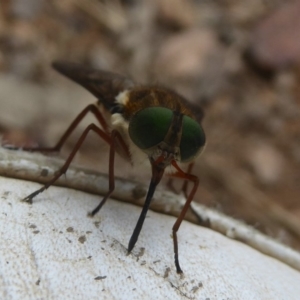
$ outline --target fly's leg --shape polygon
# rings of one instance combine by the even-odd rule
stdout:
[[[32,199],[36,196],[41,193],[55,183],[55,182],[61,175],[65,174],[67,170],[75,155],[84,141],[89,131],[93,131],[98,134],[101,138],[111,145],[111,137],[101,129],[94,124],[90,124],[84,131],[77,142],[65,163],[58,171],[52,179],[41,188],[24,198],[23,201],[30,203],[32,203]]]
[[[124,151],[126,151],[128,156],[130,156],[128,148],[119,132],[115,130],[114,129],[111,133],[110,153],[109,154],[109,189],[107,193],[96,208],[88,214],[89,216],[93,217],[102,207],[115,189],[114,168],[115,147],[117,142],[120,144]]]
[[[189,180],[185,179],[180,189],[179,190],[175,188],[174,184],[173,175],[172,177],[168,179],[167,183],[167,187],[173,192],[177,194],[180,194],[182,191],[187,199],[188,195],[188,192],[187,194],[188,186],[188,182]],[[188,166],[186,173],[189,174],[191,173],[194,165],[194,163],[190,163]]]
[[[187,173],[181,170],[175,161],[173,161],[172,164],[176,169],[176,173],[169,175],[173,177],[184,179],[185,181],[189,181],[193,182],[193,186],[191,192],[187,195],[186,199],[187,198],[186,202],[183,207],[181,212],[172,228],[173,235],[174,251],[175,266],[176,266],[177,273],[183,273],[179,263],[178,246],[178,244],[177,233],[191,202],[192,201],[197,190],[199,184],[199,180],[197,176]]]

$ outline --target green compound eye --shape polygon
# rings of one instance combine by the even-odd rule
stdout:
[[[129,126],[129,134],[131,139],[135,145],[142,149],[147,149],[152,147],[158,144],[163,141],[169,129],[173,116],[173,112],[169,109],[161,107],[149,107],[139,111],[134,115],[130,121]]]
[[[187,116],[183,117],[182,131],[182,135],[181,139],[180,146],[181,161],[183,162],[191,160],[199,153],[201,148],[204,146],[205,142],[205,135],[201,125],[191,118]]]

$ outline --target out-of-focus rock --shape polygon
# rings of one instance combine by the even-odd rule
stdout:
[[[259,143],[254,146],[254,149],[251,150],[249,159],[250,163],[260,182],[267,185],[272,185],[279,181],[281,176],[282,176],[283,170],[285,163],[284,159],[280,152],[270,145],[266,143]]]
[[[14,15],[19,18],[24,19],[31,19],[39,16],[39,15],[43,9],[47,1],[43,0],[14,0],[12,1],[11,2],[11,10]]]
[[[44,102],[44,98],[43,89],[39,86],[20,80],[19,80],[12,76],[5,76],[1,75],[0,78],[0,96],[1,102],[0,117],[1,123],[5,124],[5,127],[10,128],[23,128],[32,122],[36,122],[37,118],[43,109]]]
[[[156,68],[161,75],[162,71],[166,76],[179,77],[184,78],[196,76],[203,73],[208,64],[210,63],[220,46],[217,39],[216,33],[211,30],[205,29],[193,29],[173,36],[166,40],[162,45],[156,60]]]
[[[254,28],[248,52],[250,59],[256,64],[263,69],[271,70],[278,69],[295,64],[299,64],[300,60],[300,40],[299,36],[300,28],[300,1],[296,0],[291,3],[282,5],[281,7],[265,18]]]
[[[198,28],[185,31],[175,35],[163,41],[154,60],[154,77],[159,82],[167,86],[173,87],[180,93],[184,95],[188,99],[212,99],[215,94],[219,91],[224,83],[225,64],[224,63],[225,57],[224,48],[219,42],[217,35],[213,30],[207,29],[200,29]]]
[[[195,24],[196,20],[195,8],[192,1],[188,0],[183,1],[179,0],[175,0],[171,1],[167,0],[156,0],[156,4],[158,7],[158,14],[159,18],[162,22],[167,23],[176,27],[187,27],[191,26]]]

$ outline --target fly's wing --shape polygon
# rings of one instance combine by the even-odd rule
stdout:
[[[121,92],[134,86],[134,82],[124,76],[106,71],[98,70],[80,65],[81,64],[59,61],[52,63],[53,68],[62,74],[76,82],[85,88],[92,93],[107,110],[113,113],[119,109],[118,105],[115,101],[115,97]]]

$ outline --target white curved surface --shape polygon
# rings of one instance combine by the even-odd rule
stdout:
[[[1,236],[0,257],[0,299],[190,299],[299,299],[300,291],[300,273],[274,259],[264,255],[241,243],[229,239],[213,231],[189,223],[184,221],[178,233],[180,262],[184,272],[183,278],[176,273],[173,258],[173,244],[170,232],[175,218],[155,213],[150,211],[146,220],[138,241],[131,255],[127,255],[126,247],[141,210],[141,208],[109,199],[99,214],[92,219],[85,215],[99,203],[99,197],[69,189],[53,187],[36,198],[33,205],[20,202],[22,198],[38,188],[40,184],[0,177],[0,232]]]

